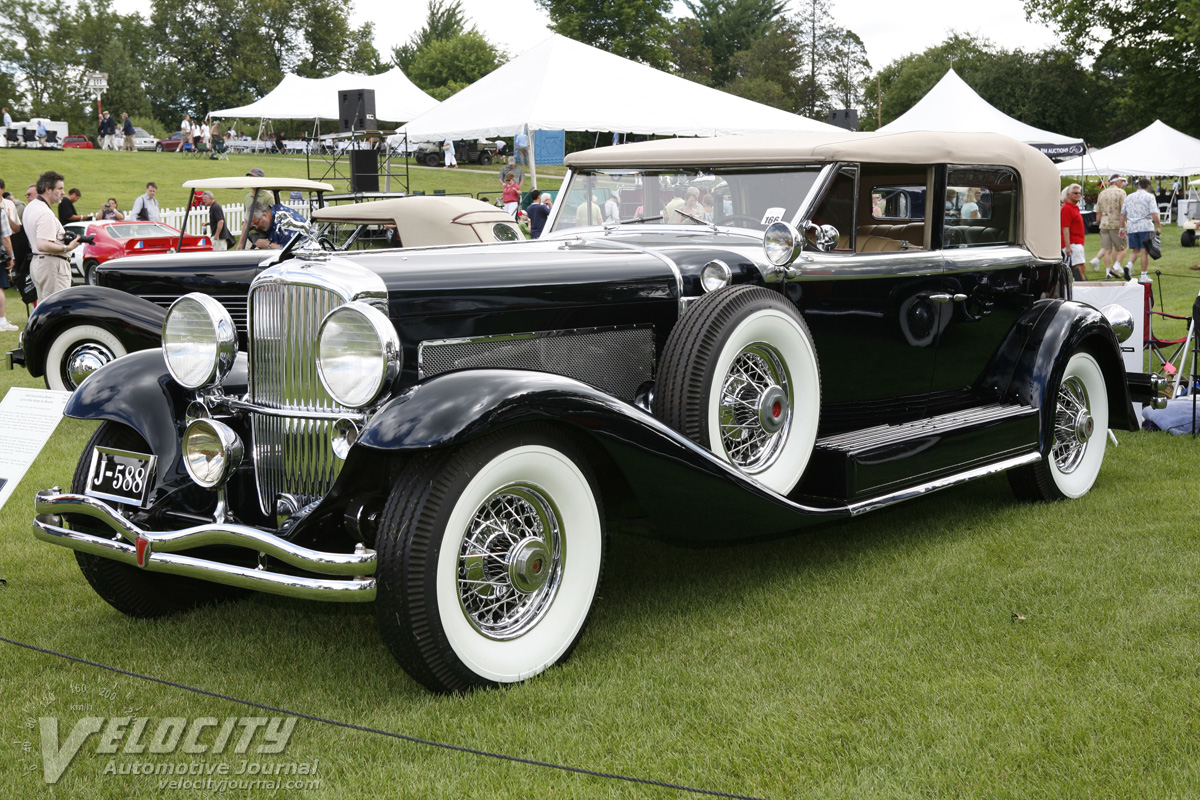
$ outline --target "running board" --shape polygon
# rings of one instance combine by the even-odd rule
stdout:
[[[1038,410],[1030,406],[1007,404],[991,404],[905,423],[884,425],[826,436],[816,442],[813,455],[798,493],[844,500],[849,502],[904,491],[908,488],[936,482],[939,478],[965,472],[1013,457],[1021,457],[1038,451]]]

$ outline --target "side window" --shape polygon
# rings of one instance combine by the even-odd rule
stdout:
[[[943,210],[945,223],[943,239],[945,247],[969,247],[1008,244],[1015,243],[1018,188],[1016,172],[1010,168],[991,166],[949,166],[947,170],[946,191]]]
[[[862,253],[877,253],[929,249],[930,216],[941,203],[929,203],[928,196],[933,173],[931,167],[865,163],[861,165],[860,194],[857,205],[858,217],[855,245],[856,251]]]

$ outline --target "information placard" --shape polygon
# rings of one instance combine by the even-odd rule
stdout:
[[[26,388],[11,388],[0,402],[0,509],[3,508],[63,417],[63,410],[71,392]],[[32,505],[32,496],[28,500]]]

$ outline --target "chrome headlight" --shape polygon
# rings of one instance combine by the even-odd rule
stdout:
[[[780,221],[771,224],[766,230],[763,243],[765,256],[770,263],[776,266],[789,266],[799,255],[802,248],[803,242],[797,230],[788,223]]]
[[[183,440],[184,465],[188,473],[197,484],[205,488],[215,488],[224,484],[231,476],[240,463],[244,448],[239,436],[228,426],[218,421],[206,418],[193,420],[185,429]]]
[[[326,390],[339,403],[350,408],[360,408],[374,401],[399,373],[402,363],[401,345],[393,325],[384,313],[363,301],[353,301],[330,312],[322,322],[319,330],[317,360],[318,374]]]
[[[728,286],[732,279],[732,273],[730,267],[724,262],[720,260],[712,260],[703,267],[701,274],[701,284],[705,292],[709,293]]]
[[[171,376],[185,388],[196,389],[220,382],[232,368],[237,350],[237,332],[230,314],[218,301],[203,293],[191,293],[180,298],[171,305],[164,322],[162,338],[165,360]]]

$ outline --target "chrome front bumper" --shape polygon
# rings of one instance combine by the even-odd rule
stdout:
[[[376,552],[359,545],[354,553],[332,553],[301,547],[271,533],[243,525],[211,523],[171,532],[153,532],[138,528],[109,504],[86,495],[41,491],[35,497],[34,535],[43,541],[156,572],[166,573],[286,596],[335,602],[372,602],[376,596]],[[309,572],[342,577],[314,578],[233,565],[182,554],[189,549],[212,545],[243,547]],[[116,532],[112,539],[64,527],[61,514],[88,516],[104,523]]]

